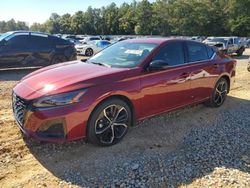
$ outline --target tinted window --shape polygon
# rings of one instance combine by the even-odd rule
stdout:
[[[50,40],[52,40],[54,45],[70,45],[71,43],[72,42],[61,38],[55,37],[51,37]]]
[[[207,47],[207,51],[209,60],[211,57],[212,59],[212,57],[215,52],[216,51],[212,50],[214,49],[208,46]]]
[[[100,40],[100,38],[96,37],[92,37],[88,39],[91,41],[94,40]]]
[[[193,42],[188,42],[187,44],[188,58],[188,62],[192,62],[205,60],[209,59],[208,56],[207,52],[206,47],[204,44]]]
[[[19,36],[15,36],[7,41],[6,45],[9,47],[11,47],[13,49],[21,49],[27,46],[27,43],[28,35],[17,35]]]
[[[231,37],[228,42],[228,44],[233,44],[233,39]]]
[[[110,45],[110,42],[106,41],[100,41],[96,43],[96,46],[102,48],[106,47],[106,46]]]
[[[44,47],[48,47],[50,46],[50,42],[48,38],[49,37],[37,36],[32,36],[32,34],[29,38],[30,45],[35,48]]]
[[[171,66],[177,65],[184,64],[184,55],[183,46],[181,42],[176,42],[168,44],[159,51],[153,58],[153,60],[162,60],[166,61],[167,64]]]

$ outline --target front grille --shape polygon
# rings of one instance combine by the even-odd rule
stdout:
[[[19,125],[22,126],[24,125],[24,118],[26,111],[27,105],[26,101],[22,99],[22,98],[18,96],[17,96],[14,92],[12,96],[13,100],[13,110],[14,116]]]

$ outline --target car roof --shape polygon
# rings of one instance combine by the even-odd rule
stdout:
[[[11,34],[19,34],[17,33],[23,34],[21,33],[26,34],[30,34],[39,35],[37,36],[42,35],[46,35],[52,37],[57,37],[46,33],[41,32],[29,31],[24,30],[20,30],[18,31],[10,31]]]

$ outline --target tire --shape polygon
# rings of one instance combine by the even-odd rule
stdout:
[[[127,103],[121,100],[117,99],[114,98],[106,101],[100,104],[93,112],[88,122],[87,135],[87,139],[90,143],[103,146],[110,146],[115,144],[121,141],[126,134],[130,125],[132,125],[132,115],[131,110]]]
[[[94,53],[92,48],[87,48],[85,51],[85,55],[90,57],[90,55],[91,57]]]
[[[54,56],[52,59],[51,64],[55,64],[60,63],[67,61],[65,57],[61,56]]]
[[[229,84],[227,80],[224,78],[220,78],[216,84],[214,90],[213,88],[213,92],[210,98],[206,103],[205,101],[205,105],[212,107],[219,107],[225,102],[229,88]]]
[[[242,56],[244,51],[244,49],[242,47],[241,50],[240,48],[238,52],[237,50],[237,56]]]

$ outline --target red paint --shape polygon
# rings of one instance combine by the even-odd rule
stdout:
[[[86,129],[89,116],[97,104],[109,97],[116,95],[124,96],[130,100],[133,105],[135,114],[135,119],[139,120],[194,103],[201,102],[207,100],[210,96],[217,80],[223,76],[227,76],[231,84],[235,74],[235,60],[218,54],[214,59],[210,61],[183,65],[178,67],[173,67],[165,70],[154,72],[145,71],[144,66],[149,62],[152,57],[163,45],[167,44],[169,40],[163,39],[136,39],[129,42],[153,42],[160,45],[148,55],[138,67],[132,68],[110,68],[92,64],[88,64],[78,61],[71,62],[49,66],[34,72],[22,79],[20,83],[14,88],[14,92],[19,96],[29,101],[46,95],[50,95],[85,88],[89,88],[84,95],[81,102],[71,105],[33,112],[27,119],[24,128],[27,134],[32,137],[37,139],[51,141],[61,141],[60,139],[40,138],[36,136],[35,131],[46,121],[64,117],[66,123],[67,137],[68,141],[86,137]],[[51,91],[43,91],[44,84],[53,84],[55,88]],[[213,66],[217,63],[217,67]]]

